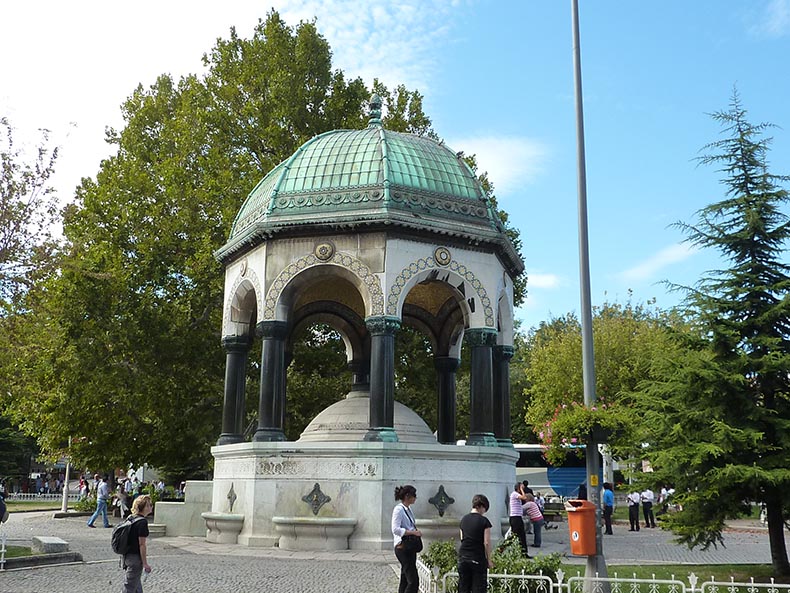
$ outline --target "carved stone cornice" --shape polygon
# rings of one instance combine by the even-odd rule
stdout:
[[[283,340],[287,338],[289,327],[287,322],[279,321],[262,321],[256,325],[256,335],[264,339],[279,339]]]
[[[231,335],[222,337],[221,342],[223,349],[228,353],[244,352],[249,351],[251,344],[250,336],[242,335]]]
[[[465,335],[467,342],[472,348],[481,346],[492,347],[496,345],[497,331],[490,328],[472,328],[466,330]]]
[[[514,347],[509,345],[498,345],[494,347],[493,352],[494,360],[499,361],[507,361],[511,360],[514,355]]]
[[[386,316],[378,316],[374,317],[369,317],[364,321],[369,332],[372,336],[379,335],[395,335],[401,326],[401,321],[398,317]]]
[[[460,365],[460,359],[453,357],[443,356],[445,357],[434,357],[434,365],[436,370],[440,372],[445,372],[452,373],[456,372]]]

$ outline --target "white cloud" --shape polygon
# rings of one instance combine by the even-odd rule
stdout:
[[[790,33],[790,0],[770,0],[766,5],[764,9],[758,13],[757,22],[750,28],[750,32],[755,35],[762,37],[776,38],[781,37]]]
[[[682,243],[677,243],[664,248],[652,256],[635,266],[620,273],[619,276],[623,279],[629,281],[641,281],[648,280],[655,277],[658,272],[670,265],[684,261],[694,254],[698,250],[690,245]]]
[[[555,274],[533,273],[528,273],[528,289],[554,289],[559,287],[561,283],[559,276]]]
[[[490,135],[446,140],[448,145],[454,150],[462,150],[467,154],[473,154],[477,156],[479,172],[488,172],[489,179],[493,182],[496,195],[501,197],[516,193],[525,185],[531,182],[543,172],[549,151],[547,146],[540,142],[526,137]]]
[[[316,17],[319,31],[327,38],[333,50],[334,66],[342,69],[350,77],[361,76],[369,85],[375,77],[391,87],[397,84],[404,84],[411,89],[419,89],[424,95],[428,93],[436,62],[434,56],[448,38],[450,17],[460,3],[437,0],[401,0],[395,3],[361,2],[357,0],[291,0],[277,3],[282,18],[290,24]]]

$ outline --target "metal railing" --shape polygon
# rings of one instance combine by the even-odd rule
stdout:
[[[616,573],[607,577],[587,577],[579,573],[566,579],[566,575],[561,568],[556,574],[556,581],[542,574],[507,574],[489,573],[487,587],[488,593],[790,593],[790,584],[777,584],[772,577],[767,583],[755,582],[753,577],[749,582],[736,582],[732,577],[730,581],[717,581],[713,579],[701,582],[697,575],[690,573],[684,582],[672,574],[669,579],[647,578],[637,578],[635,574],[630,577],[621,576]],[[458,572],[452,571],[440,576],[437,566],[432,569],[423,563],[418,556],[417,565],[420,580],[419,593],[454,593],[458,588]]]
[[[47,494],[29,493],[9,493],[6,497],[6,501],[62,501],[62,493],[51,493]],[[79,494],[75,492],[69,492],[68,497],[68,501],[74,501],[79,500]]]

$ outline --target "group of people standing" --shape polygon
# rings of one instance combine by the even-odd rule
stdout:
[[[635,490],[629,493],[626,497],[628,508],[630,531],[640,531],[640,515],[639,510],[641,505],[645,528],[656,528],[656,523],[653,508],[655,501],[655,493],[648,487],[641,491]],[[602,506],[605,529],[604,533],[612,536],[612,516],[615,502],[612,484],[606,481],[603,485]],[[662,505],[662,509],[657,514],[667,512],[669,492],[666,488],[662,488],[658,503]]]
[[[515,483],[514,488],[509,497],[509,523],[511,533],[517,538],[526,557],[530,558],[526,536],[527,531],[524,518],[528,518],[528,523],[534,536],[533,547],[539,548],[542,544],[542,529],[545,523],[541,506],[538,502],[540,498],[536,499],[534,492],[529,486],[527,481]]]

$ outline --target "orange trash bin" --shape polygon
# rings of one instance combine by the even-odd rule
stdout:
[[[567,512],[570,537],[570,546],[571,554],[587,556],[596,554],[596,528],[595,524],[596,508],[594,504],[586,500],[574,500],[565,501],[565,508]]]

